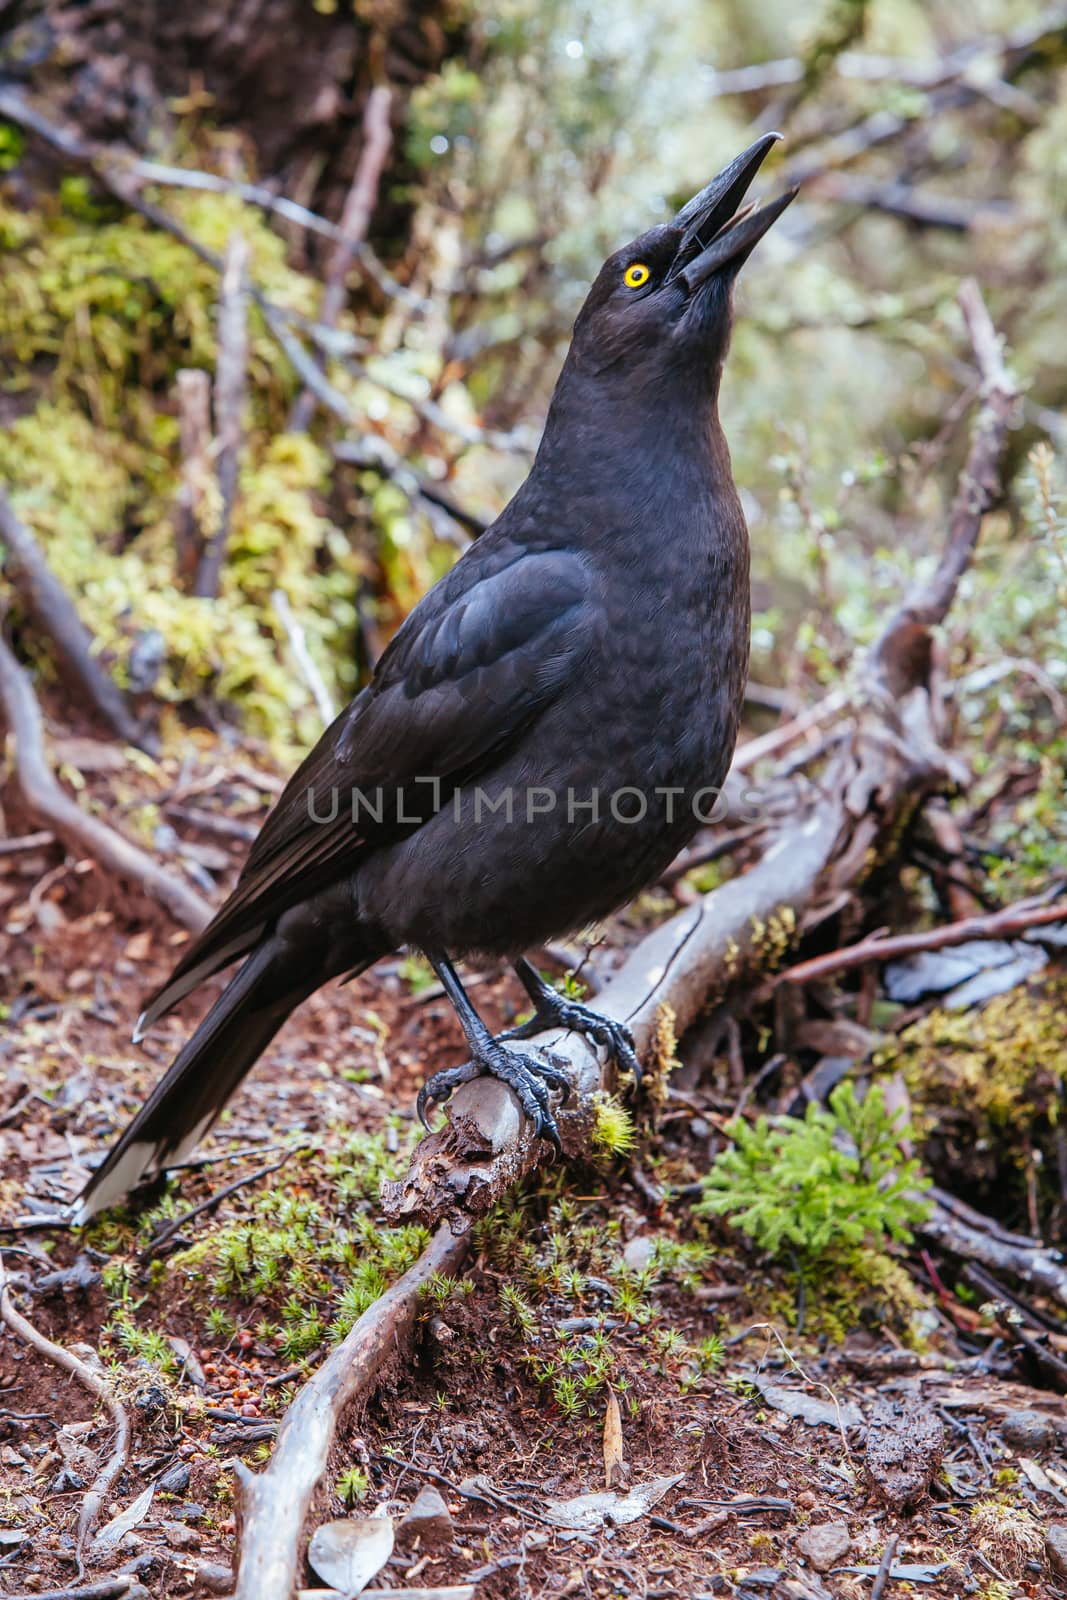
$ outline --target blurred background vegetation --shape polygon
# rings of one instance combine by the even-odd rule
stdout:
[[[754,714],[801,703],[837,679],[940,542],[977,385],[953,296],[962,276],[978,277],[1024,388],[1002,510],[991,518],[947,640],[979,772],[995,741],[1008,736],[1043,775],[1027,804],[1062,818],[1063,694],[1067,694],[1067,539],[1063,495],[1067,392],[1067,9],[985,0],[967,8],[905,0],[766,0],[766,4],[540,0],[257,0],[236,18],[211,0],[114,10],[6,0],[0,19],[0,482],[76,602],[114,676],[161,713],[164,739],[197,722],[269,740],[287,756],[317,735],[324,714],[274,597],[283,591],[331,700],[349,696],[407,610],[523,479],[577,308],[602,256],[685,198],[760,130],[779,126],[787,137],[765,168],[765,187],[802,180],[801,196],[746,269],[722,408],[755,544]],[[247,375],[237,491],[218,594],[194,596],[181,552],[183,462],[178,374],[217,371],[220,262],[238,232],[250,248]],[[361,163],[372,89],[386,87],[392,139],[331,335],[316,324],[337,241],[240,193],[257,184],[337,225]],[[294,429],[295,355],[322,364],[331,404],[312,403]],[[8,630],[23,657],[48,672],[49,649],[7,592]],[[212,482],[196,508],[200,536],[210,538],[224,512]],[[218,192],[184,186],[161,167],[216,175]],[[1041,860],[1066,846],[1046,817]]]

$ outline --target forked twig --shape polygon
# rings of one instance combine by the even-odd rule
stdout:
[[[83,1499],[77,1526],[76,1554],[79,1578],[83,1572],[82,1554],[86,1541],[119,1474],[127,1463],[130,1446],[130,1428],[128,1415],[104,1376],[94,1371],[85,1361],[43,1335],[16,1309],[11,1295],[10,1280],[0,1253],[0,1317],[18,1338],[51,1363],[74,1376],[110,1412],[115,1428],[115,1436],[111,1455],[98,1472]]]

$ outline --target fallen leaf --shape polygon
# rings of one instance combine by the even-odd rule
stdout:
[[[93,1555],[99,1555],[117,1546],[121,1539],[146,1517],[151,1506],[156,1486],[150,1485],[123,1511],[109,1521],[97,1534],[93,1541],[92,1548]]]
[[[373,1516],[365,1518],[344,1518],[322,1525],[313,1533],[308,1552],[309,1562],[319,1577],[345,1596],[358,1596],[384,1566],[392,1553],[394,1542],[393,1524],[390,1518]]]
[[[1056,1482],[1060,1475],[1056,1473],[1055,1478],[1033,1458],[1020,1457],[1018,1463],[1019,1467],[1030,1482],[1040,1492],[1047,1493],[1063,1504],[1067,1503]]]
[[[151,952],[153,934],[151,929],[146,929],[132,936],[127,942],[125,949],[125,956],[132,961],[142,961],[147,959]]]
[[[799,1418],[810,1426],[824,1425],[840,1429],[863,1426],[864,1418],[858,1407],[851,1402],[843,1401],[835,1405],[832,1401],[815,1398],[802,1390],[766,1383],[756,1377],[754,1382],[765,1402],[774,1409]]]
[[[612,1490],[581,1495],[562,1501],[548,1501],[543,1507],[543,1516],[557,1525],[581,1531],[593,1531],[607,1524],[618,1525],[633,1522],[648,1514],[667,1492],[684,1478],[685,1473],[657,1478],[635,1486],[624,1495]]]
[[[605,1415],[603,1435],[603,1453],[606,1487],[611,1490],[618,1480],[624,1465],[624,1452],[620,1406],[614,1391],[609,1388]]]

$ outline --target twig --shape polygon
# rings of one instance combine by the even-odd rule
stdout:
[[[249,249],[243,235],[236,230],[228,241],[222,277],[218,318],[218,349],[214,401],[217,458],[216,469],[220,500],[219,515],[209,538],[204,543],[192,592],[203,599],[217,596],[237,493],[242,433],[242,415],[246,395],[248,348],[246,275]]]
[[[225,815],[175,803],[165,803],[164,808],[167,815],[202,831],[248,843],[254,842],[259,830],[253,825]]]
[[[174,507],[175,538],[178,570],[184,583],[191,585],[199,566],[207,521],[208,494],[210,477],[209,461],[211,450],[211,382],[207,372],[198,368],[181,369],[176,376],[181,464],[180,484]]]
[[[63,585],[55,576],[31,532],[16,515],[7,497],[0,491],[0,541],[9,553],[4,568],[34,625],[52,641],[62,666],[116,735],[126,743],[148,749],[146,734],[131,712],[119,687],[101,666],[92,651],[92,640]]]
[[[839,173],[827,173],[809,188],[809,198],[828,199],[864,210],[877,210],[901,219],[915,226],[967,233],[986,220],[1005,226],[1011,225],[1012,211],[1006,204],[991,202],[983,204],[943,195],[922,193],[906,182],[880,181]]]
[[[192,931],[199,931],[210,920],[211,908],[196,892],[161,868],[145,851],[85,811],[61,789],[50,768],[44,749],[41,715],[30,681],[5,642],[0,638],[0,699],[15,746],[15,778],[28,808],[79,855],[92,855],[104,868],[144,890],[166,908],[174,918]]]
[[[31,834],[4,839],[0,839],[0,856],[10,855],[49,846],[56,842],[55,835],[47,831],[40,831]]]
[[[336,714],[336,710],[328,689],[316,663],[309,650],[303,629],[297,620],[285,591],[279,588],[273,591],[272,602],[285,632],[294,657],[315,702],[324,725],[330,725]]]
[[[277,1161],[235,1180],[176,1218],[172,1218],[160,1232],[140,1253],[138,1258],[141,1263],[146,1262],[159,1253],[166,1243],[197,1217],[213,1210],[225,1200],[240,1190],[282,1169],[295,1153],[295,1147],[288,1151]]]
[[[340,236],[329,267],[319,315],[320,325],[330,328],[334,326],[345,303],[347,276],[358,248],[366,236],[392,141],[391,121],[392,93],[388,87],[379,85],[370,90],[364,110],[363,125],[363,143],[355,175],[343,209],[340,225]],[[294,404],[287,426],[290,432],[303,432],[308,427],[317,404],[314,389],[305,386]]]
[[[11,1595],[8,1600],[120,1600],[138,1582],[134,1574],[119,1574],[112,1578],[88,1585],[34,1592],[23,1596]]]
[[[262,1473],[256,1475],[241,1463],[234,1464],[243,1494],[243,1529],[233,1600],[261,1600],[289,1595],[295,1586],[301,1532],[316,1489],[326,1467],[327,1457],[340,1417],[351,1404],[369,1393],[378,1375],[412,1330],[422,1288],[436,1274],[450,1274],[460,1266],[469,1243],[446,1228],[439,1229],[417,1262],[360,1317],[347,1336],[299,1392],[282,1421],[270,1463]]]
[[[898,1544],[898,1535],[893,1535],[887,1543],[876,1574],[871,1593],[870,1600],[881,1600],[890,1577],[893,1560],[895,1556]]]
[[[943,622],[954,600],[959,581],[971,561],[985,513],[991,508],[1000,489],[999,463],[1017,399],[1016,385],[1004,365],[1002,349],[977,283],[970,278],[962,283],[957,295],[982,379],[983,394],[965,467],[962,472],[950,516],[948,537],[935,573],[903,603],[887,625],[872,654],[871,665],[898,697],[907,687],[917,664],[916,648],[930,628]]]
[[[162,186],[236,195],[243,200],[317,235],[337,241],[343,238],[341,227],[298,203],[258,185],[231,180],[221,175],[197,169],[179,167],[138,159],[127,160],[122,152],[116,152],[116,161],[128,172],[145,182]],[[355,244],[353,253],[376,286],[388,297],[402,302],[415,313],[423,312],[428,308],[423,298],[395,279],[386,269],[373,249],[364,239]]]
[[[1067,1306],[1067,1268],[1058,1252],[1036,1243],[1010,1244],[983,1229],[962,1221],[936,1200],[931,1211],[918,1228],[918,1232],[964,1261],[976,1261],[995,1273],[1004,1273],[1049,1293],[1062,1305]]]
[[[77,1378],[87,1390],[109,1410],[116,1431],[111,1455],[98,1472],[83,1499],[77,1526],[76,1556],[79,1578],[83,1572],[82,1555],[86,1540],[96,1521],[114,1482],[127,1463],[130,1445],[130,1428],[127,1413],[105,1378],[80,1358],[40,1333],[15,1307],[11,1295],[10,1280],[0,1254],[0,1316],[16,1336],[47,1360]]]
[[[777,754],[838,715],[848,706],[849,698],[845,690],[835,690],[814,705],[778,727],[741,745],[735,755],[731,768],[734,774],[748,771],[761,760]]]
[[[875,961],[882,962],[922,952],[952,947],[976,939],[990,939],[1013,936],[1038,926],[1067,922],[1067,902],[1037,905],[1031,900],[989,914],[972,916],[932,929],[894,936],[873,936],[854,945],[816,957],[792,967],[778,976],[778,982],[795,984],[804,983]]]

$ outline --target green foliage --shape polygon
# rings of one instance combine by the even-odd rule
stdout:
[[[367,1496],[371,1487],[369,1475],[363,1467],[351,1466],[341,1472],[335,1483],[335,1494],[347,1508],[352,1508]]]
[[[903,1158],[899,1144],[905,1133],[887,1112],[881,1088],[873,1086],[861,1102],[850,1082],[838,1085],[829,1098],[830,1112],[810,1104],[805,1118],[761,1119],[753,1126],[739,1120],[732,1125],[735,1147],[720,1154],[704,1182],[705,1193],[696,1210],[705,1215],[723,1215],[772,1255],[792,1249],[811,1261],[853,1246],[910,1241],[912,1227],[929,1212],[918,1192],[926,1185],[917,1162]]]

